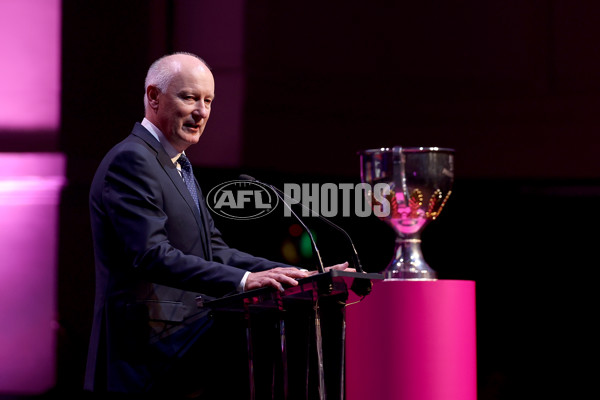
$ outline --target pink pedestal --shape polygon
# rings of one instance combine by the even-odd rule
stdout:
[[[347,307],[346,312],[347,329],[346,336],[346,400],[363,400],[367,399],[388,400],[475,400],[477,396],[475,303],[475,285],[473,281],[440,280],[436,281],[376,281],[371,293],[360,303]]]

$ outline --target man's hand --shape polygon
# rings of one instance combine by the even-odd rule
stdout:
[[[244,290],[250,290],[269,286],[284,292],[283,285],[294,286],[298,285],[297,279],[301,279],[319,273],[316,270],[312,271],[300,270],[295,268],[285,267],[280,267],[272,269],[249,274],[246,281]],[[347,261],[343,263],[334,265],[325,268],[325,272],[333,269],[338,270],[342,270],[350,272],[356,272],[355,268],[348,268],[349,263]]]
[[[344,263],[333,265],[334,266],[325,267],[324,272],[327,272],[334,269],[337,270],[343,270],[349,272],[355,272],[357,271],[353,268],[348,268],[349,263],[348,262],[344,262]],[[309,273],[310,275],[314,275],[318,273],[318,271],[310,271]]]
[[[294,286],[298,285],[297,279],[305,278],[309,276],[309,272],[289,267],[279,267],[268,270],[249,274],[245,284],[245,290],[250,290],[270,286],[282,291],[284,290],[283,285]]]

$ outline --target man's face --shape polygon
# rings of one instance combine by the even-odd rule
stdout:
[[[197,143],[208,121],[211,109],[211,104],[214,98],[214,79],[209,69],[204,65],[192,60],[188,63],[184,62],[180,71],[171,81],[166,91],[157,95],[156,121],[159,128],[177,151],[183,151],[191,145]]]

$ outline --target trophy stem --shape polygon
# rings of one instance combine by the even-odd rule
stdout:
[[[415,238],[408,239],[400,238],[396,238],[395,251],[395,257],[384,271],[384,276],[386,280],[411,280],[430,281],[437,280],[437,275],[435,271],[431,269],[424,259],[421,250],[421,239]]]

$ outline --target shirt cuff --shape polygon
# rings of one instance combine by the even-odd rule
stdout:
[[[244,292],[245,286],[246,281],[248,276],[250,273],[250,271],[246,271],[239,285],[238,286],[238,292]]]

